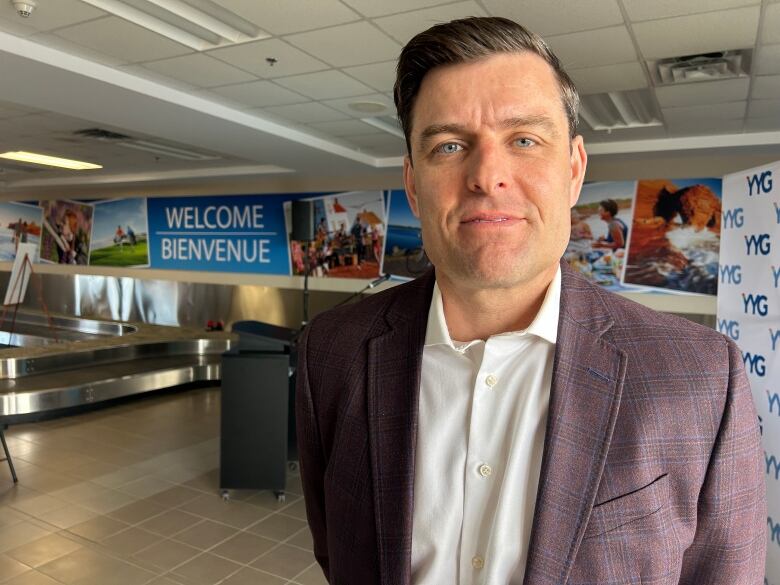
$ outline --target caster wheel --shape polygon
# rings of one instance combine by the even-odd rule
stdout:
[[[278,503],[285,503],[286,501],[286,496],[284,492],[275,492],[276,498]]]
[[[295,473],[299,471],[299,463],[296,461],[289,461],[288,464],[288,471]]]
[[[229,502],[230,500],[230,494],[228,490],[222,490],[221,493],[221,497],[224,503],[225,502]]]

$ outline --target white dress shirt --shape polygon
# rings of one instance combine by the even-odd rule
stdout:
[[[412,584],[417,585],[522,585],[542,459],[559,313],[561,275],[560,267],[534,320],[526,330],[494,335],[485,341],[454,342],[448,333],[440,290],[435,284],[429,314],[423,355],[415,465],[412,558]]]

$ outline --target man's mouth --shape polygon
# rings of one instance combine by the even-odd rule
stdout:
[[[505,216],[501,216],[474,216],[465,218],[461,223],[468,224],[496,224],[506,222],[516,218]]]

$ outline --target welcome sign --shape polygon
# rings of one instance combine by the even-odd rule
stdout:
[[[725,176],[723,180],[723,202],[717,321],[718,330],[731,338],[739,345],[750,382],[761,428],[765,454],[768,508],[768,551],[765,583],[772,585],[780,584],[780,360],[777,355],[780,350],[780,161],[769,165]]]

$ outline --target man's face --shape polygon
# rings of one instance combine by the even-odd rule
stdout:
[[[425,249],[437,271],[437,277],[443,277],[460,286],[473,289],[517,287],[554,273],[570,235],[570,208],[577,202],[587,162],[581,136],[570,141],[567,121],[554,72],[546,62],[532,53],[497,54],[477,61],[434,69],[424,78],[414,106],[411,136],[412,159],[406,158],[404,166],[405,189],[414,214],[420,218]]]

